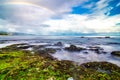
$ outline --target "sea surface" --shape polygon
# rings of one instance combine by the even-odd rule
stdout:
[[[8,46],[14,44],[22,43],[26,43],[32,45],[46,45],[47,48],[53,48],[58,49],[56,53],[52,54],[51,55],[56,58],[60,60],[68,60],[78,62],[76,63],[81,64],[87,62],[91,62],[96,61],[100,62],[101,61],[105,61],[113,63],[119,66],[120,66],[120,57],[115,56],[111,55],[111,52],[114,51],[120,51],[120,37],[112,37],[108,38],[102,37],[87,37],[71,36],[0,36],[0,48]],[[86,50],[80,51],[75,52],[75,51],[72,52],[64,50],[65,47],[69,47],[71,44],[74,45],[76,45],[78,47],[86,48]],[[92,50],[90,50],[91,47],[96,48],[97,46],[100,50],[99,53],[96,52]],[[62,42],[63,46],[55,46],[54,44],[58,43],[56,42]],[[30,49],[29,49],[27,50],[32,50]]]

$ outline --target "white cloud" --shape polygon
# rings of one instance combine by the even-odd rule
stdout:
[[[29,25],[38,26],[45,20],[50,18],[51,16],[52,14],[53,16],[53,12],[48,10],[41,7],[34,6],[30,5],[20,5],[10,4],[5,7],[7,7],[6,11],[9,10],[8,14],[7,12],[5,16],[7,16],[4,18],[11,22],[15,24],[22,25]],[[3,14],[4,16],[4,12],[3,10]]]
[[[62,32],[69,31],[77,33],[81,32],[82,33],[90,33],[94,32],[98,33],[105,32],[118,32],[120,31],[120,27],[114,27],[116,26],[115,24],[120,22],[120,18],[119,20],[120,15],[114,16],[113,17],[99,16],[99,17],[97,16],[92,19],[91,18],[90,20],[88,15],[74,15],[70,14],[72,15],[66,15],[63,19],[59,20],[50,20],[45,23],[51,26],[47,28],[46,27],[44,31],[51,33],[52,32],[60,32],[60,31]],[[47,31],[45,30],[48,29]]]
[[[42,27],[29,26],[22,26],[24,25],[20,26],[22,25],[17,25],[7,21],[7,20],[0,19],[0,31],[4,31],[13,32],[18,32],[23,33],[36,34],[40,32],[38,31],[42,30],[40,28]]]
[[[53,33],[60,33],[65,32],[63,33],[67,32],[80,33],[92,33],[97,32],[95,33],[108,32],[118,32],[120,31],[120,27],[118,24],[116,27],[116,24],[120,22],[120,15],[112,16],[113,17],[101,16],[93,16],[95,17],[91,19],[89,15],[79,15],[75,14],[77,15],[69,14],[71,15],[64,15],[64,18],[63,19],[59,19],[55,20],[53,19],[45,21],[43,24],[48,26],[50,27],[40,27],[30,26],[32,27],[28,26],[20,26],[13,24],[12,24],[8,22],[3,20],[2,23],[4,24],[0,25],[0,29],[6,30],[12,32],[16,31],[20,32],[23,31],[21,32],[31,33],[38,34],[36,33],[44,35],[49,35]],[[4,26],[6,27],[3,27]]]
[[[120,6],[120,1],[116,6],[116,7]]]
[[[82,7],[86,8],[90,8],[94,6],[92,6],[93,4],[97,7],[90,9],[94,12],[91,14],[82,15],[72,14],[65,14],[68,12],[72,11],[72,7],[74,6],[82,5],[83,3],[89,1],[87,0],[3,0],[0,1],[1,4],[4,3],[3,8],[4,6],[4,10],[5,11],[1,12],[3,16],[4,14],[6,20],[0,19],[0,30],[4,30],[12,32],[16,31],[19,32],[33,33],[37,34],[49,35],[52,33],[68,32],[81,33],[90,33],[94,32],[98,33],[103,32],[118,32],[120,31],[120,27],[117,25],[116,27],[116,24],[120,22],[120,18],[119,20],[120,15],[110,16],[112,17],[106,16],[105,13],[107,13],[107,15],[111,14],[108,12],[114,8],[112,7],[108,7],[109,3],[112,0],[100,0],[96,3],[92,3]],[[20,2],[20,4],[5,4],[8,2]],[[60,15],[61,19],[52,19],[52,17],[59,17]],[[24,2],[26,3],[23,3]]]
[[[36,26],[40,26],[42,23],[43,22],[46,20],[56,16],[56,17],[59,16],[63,16],[61,15],[67,12],[69,12],[73,9],[70,9],[74,6],[76,6],[82,4],[82,3],[88,1],[86,0],[6,0],[4,1],[2,0],[0,6],[1,4],[4,8],[3,12],[0,12],[1,13],[0,15],[4,15],[4,19],[6,19],[11,22],[16,24],[21,25],[21,24],[23,25]]]
[[[109,3],[113,0],[100,0],[94,5],[97,6],[92,9],[93,11],[93,15],[105,15],[105,14],[109,15],[110,10],[113,9],[113,8],[109,6]]]

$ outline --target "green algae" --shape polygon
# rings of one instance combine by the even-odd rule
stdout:
[[[0,49],[0,80],[66,80],[70,77],[71,77],[75,80],[119,80],[120,78],[120,68],[117,66],[111,63],[105,62],[93,62],[85,63],[81,65],[77,65],[76,63],[71,61],[65,60],[60,61],[51,57],[45,57],[43,52],[42,55],[37,54],[39,53],[33,54],[31,54],[31,51],[23,50],[17,47],[20,44],[16,44],[16,45],[7,46],[7,47]],[[50,55],[46,53],[45,53],[45,55]],[[98,70],[100,69],[101,71]],[[110,73],[107,73],[108,72]]]

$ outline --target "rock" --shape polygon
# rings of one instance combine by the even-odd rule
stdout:
[[[46,51],[49,53],[55,53],[57,51],[55,49],[51,48],[45,48],[45,52]]]
[[[72,51],[77,51],[86,50],[84,48],[78,47],[74,45],[70,45],[70,47],[65,47],[65,50]]]
[[[35,50],[39,50],[40,48],[44,48],[46,46],[42,45],[33,45],[33,49]]]
[[[18,49],[27,49],[31,47],[33,47],[33,46],[26,43],[20,43],[22,44],[18,44],[12,45]]]
[[[54,60],[55,58],[51,55],[50,54],[55,52],[57,50],[55,50],[51,48],[42,48],[44,49],[40,49],[36,51],[35,50],[35,54],[36,54],[50,60]]]
[[[110,36],[105,36],[105,38],[110,38]]]
[[[56,46],[63,46],[62,42],[56,42],[58,43],[54,44]]]
[[[87,50],[86,52],[84,52],[82,53],[88,54]]]
[[[41,56],[47,59],[51,60],[55,60],[57,58],[55,58],[51,55],[47,53],[43,53],[45,54],[39,54],[39,56]]]
[[[104,71],[102,70],[107,71],[109,71],[107,70],[112,71],[118,71],[119,72],[120,71],[120,67],[117,66],[117,65],[107,62],[87,62],[89,63],[84,63],[80,65],[83,67],[89,69],[93,69],[98,71],[100,70]]]
[[[103,51],[104,49],[103,48],[96,46],[91,46],[90,45],[89,50],[94,51],[99,54],[105,52]]]
[[[112,55],[119,56],[120,58],[120,51],[115,51],[111,52]]]
[[[83,36],[81,36],[81,38],[86,38]]]
[[[42,48],[36,51],[41,54],[50,53],[55,53],[57,51],[55,49],[51,48]]]
[[[97,71],[100,72],[108,74],[112,73],[108,70],[103,70],[100,68],[98,68]]]
[[[118,42],[110,42],[107,44],[111,44],[120,45],[120,43]]]
[[[33,46],[29,45],[24,45],[22,46],[18,46],[19,49],[27,49]]]
[[[97,52],[95,53],[100,53],[98,48],[91,48],[93,49],[89,49],[91,50]]]

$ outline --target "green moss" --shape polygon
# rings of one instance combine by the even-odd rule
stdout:
[[[42,55],[36,54],[31,54],[31,52],[29,51],[22,50],[18,48],[17,49],[18,44],[16,45],[8,46],[8,47],[0,49],[0,80],[66,80],[70,77],[72,77],[76,80],[119,80],[120,78],[120,68],[117,66],[113,64],[106,62],[95,62],[85,63],[81,65],[80,66],[73,62],[65,60],[60,61],[56,59],[51,59]],[[106,72],[108,71],[109,73]]]

